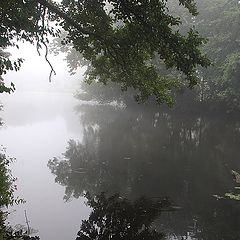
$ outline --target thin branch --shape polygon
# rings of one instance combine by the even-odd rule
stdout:
[[[106,49],[111,57],[119,64],[116,57],[114,55],[111,50],[112,49],[115,54],[119,56],[119,52],[118,51],[112,42],[109,42],[106,37],[104,37],[98,34],[87,30],[83,28],[76,22],[68,16],[60,9],[48,0],[36,0],[40,5],[46,8],[48,8],[49,11],[56,14],[59,17],[63,19],[69,24],[80,32],[87,35],[95,37],[97,40],[101,41],[104,46],[105,44]],[[46,51],[45,58],[51,68],[49,79],[51,82],[51,79],[52,73],[56,74],[52,66],[48,60],[47,57],[47,47],[45,43],[43,41],[44,47],[45,45]]]
[[[55,6],[50,2],[46,0],[36,0],[36,2],[37,2],[43,6],[48,8],[49,10],[50,11],[54,13],[58,16],[63,19],[76,29],[84,34],[86,34],[98,38],[96,39],[104,40],[104,38],[96,33],[86,30],[79,25],[79,24],[69,17],[62,11],[57,7]]]
[[[45,59],[49,65],[51,69],[49,76],[49,82],[51,82],[51,80],[52,74],[56,75],[56,73],[53,67],[48,58],[48,48],[45,42],[42,42],[42,43],[45,47]]]
[[[27,234],[30,234],[30,229],[29,222],[27,216],[26,210],[24,210],[24,213],[27,226],[28,230],[27,229]]]
[[[56,73],[53,67],[48,58],[48,47],[44,39],[45,22],[46,8],[48,7],[44,6],[41,6],[39,9],[40,15],[38,16],[40,16],[37,22],[37,25],[39,21],[41,24],[41,28],[40,33],[41,38],[40,40],[38,34],[36,34],[37,42],[37,51],[40,57],[41,54],[40,53],[41,44],[43,44],[45,48],[45,54],[44,56],[46,61],[50,67],[51,70],[49,76],[49,82],[51,82],[52,74],[56,75]],[[42,18],[41,21],[40,21],[40,17]],[[42,7],[43,9],[40,8]],[[42,14],[41,12],[42,10]]]

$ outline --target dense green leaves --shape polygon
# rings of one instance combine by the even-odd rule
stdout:
[[[199,15],[195,20],[195,24],[200,33],[210,41],[205,45],[204,50],[212,60],[213,66],[207,69],[201,70],[202,77],[204,82],[203,93],[204,100],[209,101],[215,101],[227,104],[227,105],[233,109],[239,108],[240,85],[239,85],[240,63],[240,33],[240,6],[239,1],[219,0],[209,1],[206,0],[198,2]]]
[[[1,146],[0,157],[0,208],[4,206],[7,206],[14,203],[14,196],[13,194],[16,187],[14,184],[15,179],[12,176],[8,167],[12,159],[7,156],[4,149],[3,150]]]
[[[38,50],[43,47],[47,47],[48,41],[48,35],[57,36],[58,30],[49,25],[49,21],[51,16],[45,7],[41,6],[34,0],[22,1],[11,0],[7,1],[5,0],[0,2],[0,74],[1,78],[0,87],[0,92],[10,92],[15,90],[13,83],[10,87],[6,87],[1,77],[9,71],[18,71],[23,63],[23,59],[20,58],[15,60],[11,58],[10,54],[6,52],[6,48],[10,47],[14,47],[19,48],[19,42],[28,42],[35,45]]]
[[[171,92],[173,88],[178,88],[183,79],[183,75],[180,79],[173,79],[165,77],[153,63],[152,59],[157,57],[167,68],[172,68],[184,73],[189,86],[193,86],[197,83],[196,72],[197,65],[206,66],[210,63],[206,57],[201,54],[199,47],[204,41],[195,30],[192,29],[185,35],[180,34],[179,29],[181,22],[179,17],[173,17],[168,9],[166,1],[143,1],[107,1],[99,1],[96,8],[96,1],[82,1],[77,3],[74,1],[64,1],[65,7],[68,10],[66,14],[76,21],[81,23],[81,27],[87,30],[88,34],[80,33],[78,29],[74,28],[66,22],[62,23],[63,27],[67,33],[67,42],[72,42],[75,49],[81,53],[84,58],[91,62],[91,66],[88,69],[86,81],[90,83],[97,79],[100,82],[105,83],[112,81],[120,84],[122,89],[134,88],[138,91],[137,100],[144,101],[150,96],[155,96],[159,103],[164,102],[171,103]],[[196,14],[196,10],[192,1],[180,1],[194,14]]]
[[[192,92],[184,90],[186,85],[181,84],[182,75],[177,71],[172,69],[167,69],[157,53],[148,66],[152,64],[154,68],[145,70],[143,66],[136,74],[140,73],[143,75],[136,75],[134,79],[143,79],[144,73],[148,72],[147,79],[153,79],[156,75],[151,75],[156,68],[158,72],[162,74],[162,80],[152,86],[151,81],[145,81],[143,85],[139,89],[145,89],[147,94],[158,90],[159,101],[166,98],[168,103],[172,103],[171,95],[173,86],[180,89],[174,92],[177,105],[185,104],[189,105],[190,101],[193,109],[200,105],[204,108],[207,106],[209,111],[216,110],[231,112],[239,108],[240,84],[239,86],[240,64],[240,55],[239,51],[240,47],[240,26],[239,22],[240,16],[240,5],[238,1],[220,0],[215,0],[213,3],[207,0],[199,1],[196,3],[200,14],[192,16],[186,9],[179,7],[177,0],[170,2],[167,5],[172,16],[181,16],[182,23],[179,27],[179,32],[188,35],[192,40],[197,38],[196,32],[190,29],[195,29],[204,37],[208,40],[202,49],[211,58],[212,62],[212,66],[207,68],[197,67],[196,73],[200,80],[195,88]],[[100,102],[120,100],[128,104],[128,100],[131,96],[139,93],[138,89],[132,89],[125,93],[120,93],[117,87],[123,83],[119,81],[106,87],[97,80],[90,86],[83,84],[80,88],[85,92],[79,94],[78,97],[83,100],[96,100]],[[70,66],[74,69],[78,66],[80,55],[76,56],[75,52],[68,48],[67,59]],[[139,95],[138,100],[145,100],[144,95]],[[185,50],[189,49],[189,55],[193,46],[189,45]],[[187,66],[188,61],[184,62],[184,57],[180,61]],[[167,46],[165,52],[169,52],[169,57],[171,54]],[[134,62],[139,66],[138,57]],[[185,92],[183,97],[178,96]],[[106,77],[108,69],[106,67]],[[101,73],[105,70],[101,68]]]
[[[17,230],[10,226],[8,222],[7,221],[8,212],[3,210],[4,207],[8,207],[10,205],[16,204],[20,204],[25,202],[23,199],[17,198],[13,195],[16,189],[15,181],[17,180],[11,175],[11,171],[9,168],[10,163],[14,160],[13,159],[6,155],[6,151],[1,145],[0,150],[0,240],[17,240],[21,239],[26,240],[37,240],[41,239],[37,236],[32,237],[30,236],[28,231],[23,229],[23,228]]]
[[[190,87],[197,84],[196,69],[198,65],[205,67],[209,65],[209,60],[200,52],[200,47],[204,41],[194,29],[189,29],[186,34],[181,34],[179,30],[181,19],[177,16],[172,15],[168,8],[168,0],[140,0],[132,1],[126,0],[122,1],[116,0],[85,0],[81,1],[65,0],[58,4],[45,0],[34,0],[20,1],[12,0],[7,2],[3,1],[0,5],[1,11],[1,33],[0,47],[17,46],[17,41],[23,40],[32,43],[37,42],[37,47],[48,44],[47,34],[55,36],[59,33],[57,29],[50,26],[48,21],[55,21],[55,25],[60,25],[67,33],[64,43],[72,43],[74,47],[90,65],[86,75],[86,81],[90,83],[94,81],[105,83],[110,81],[120,83],[122,90],[133,88],[137,90],[137,100],[144,101],[150,96],[154,96],[159,103],[163,102],[172,103],[172,89],[179,87],[183,80],[183,75],[178,79],[170,79],[164,76],[157,66],[152,63],[152,59],[157,57],[167,68],[174,69],[182,73]],[[175,2],[185,7],[193,15],[197,14],[196,6],[194,0],[183,0]],[[4,69],[9,70],[13,69],[14,63],[10,64],[7,58],[7,62],[2,61],[2,71],[0,75],[5,74]]]

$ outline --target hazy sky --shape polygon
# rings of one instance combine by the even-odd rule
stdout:
[[[52,80],[50,84],[49,81],[50,67],[44,58],[45,51],[42,49],[42,56],[39,56],[37,52],[36,47],[26,43],[27,44],[21,44],[19,50],[15,49],[10,49],[11,54],[13,59],[24,58],[25,60],[19,72],[15,72],[13,71],[8,73],[4,78],[5,82],[8,84],[13,81],[18,91],[42,91],[73,92],[79,86],[79,82],[83,79],[83,70],[79,69],[78,74],[72,76],[68,73],[68,69],[67,64],[63,59],[64,58],[63,53],[57,56],[49,55],[49,59],[55,70],[57,74],[52,76]]]

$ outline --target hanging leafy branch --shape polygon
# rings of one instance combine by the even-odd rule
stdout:
[[[200,48],[204,41],[194,29],[190,29],[186,34],[180,33],[179,28],[181,21],[179,17],[172,15],[168,8],[168,0],[138,0],[134,1],[126,0],[83,0],[79,1],[71,0],[63,0],[59,5],[49,0],[30,0],[20,1],[13,0],[6,2],[0,3],[1,17],[1,24],[2,42],[0,39],[0,48],[18,44],[15,42],[23,40],[32,43],[37,43],[37,47],[45,46],[47,60],[48,35],[59,36],[59,26],[68,33],[62,44],[72,43],[75,50],[80,52],[85,60],[91,63],[86,74],[86,81],[90,83],[96,80],[105,84],[111,81],[121,84],[122,91],[132,87],[137,90],[137,100],[144,101],[150,96],[154,96],[159,103],[166,102],[172,104],[172,90],[180,85],[184,81],[191,87],[197,84],[197,78],[196,69],[198,65],[205,67],[209,66],[209,60],[201,53]],[[177,70],[184,75],[177,79],[166,78],[153,63],[152,59],[157,57],[169,69]],[[197,15],[196,3],[192,0],[178,0],[178,4],[188,9],[190,14]],[[53,24],[58,25],[53,28]],[[0,71],[0,75],[5,73]],[[50,72],[53,73],[53,67]]]

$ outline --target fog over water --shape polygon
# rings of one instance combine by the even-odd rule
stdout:
[[[11,165],[13,175],[18,179],[16,182],[18,190],[15,195],[25,199],[26,203],[11,208],[11,213],[9,217],[10,222],[14,224],[25,224],[24,210],[26,210],[31,227],[39,231],[40,239],[74,239],[79,228],[82,219],[86,218],[89,211],[85,205],[83,199],[73,200],[68,203],[63,202],[64,188],[54,183],[54,178],[47,167],[48,160],[54,156],[59,156],[65,149],[67,142],[70,138],[81,140],[82,136],[82,128],[79,122],[79,118],[74,112],[74,108],[76,101],[73,96],[80,80],[75,77],[69,76],[66,65],[60,56],[55,57],[51,57],[51,61],[57,73],[52,79],[51,83],[48,82],[49,67],[43,58],[38,57],[36,50],[30,46],[23,46],[23,51],[20,52],[21,56],[26,59],[21,70],[16,73],[9,73],[6,78],[8,82],[13,81],[17,90],[11,94],[1,94],[0,99],[3,105],[3,111],[1,111],[1,117],[5,125],[1,126],[0,140],[1,144],[7,148],[7,154],[17,159]],[[17,57],[16,53],[12,56]]]
[[[43,240],[53,239],[64,240],[76,239],[82,220],[89,218],[90,208],[85,205],[83,196],[87,191],[95,197],[105,191],[106,195],[100,195],[99,202],[93,208],[101,217],[97,219],[97,229],[109,230],[105,222],[109,219],[112,227],[111,231],[118,236],[125,232],[138,234],[149,223],[152,229],[165,233],[168,239],[205,240],[235,240],[240,238],[240,202],[225,197],[226,192],[236,194],[238,190],[240,165],[239,159],[240,129],[239,116],[223,113],[213,114],[194,107],[194,111],[190,111],[190,105],[179,97],[180,106],[187,106],[173,110],[153,104],[139,105],[131,101],[131,94],[124,95],[114,86],[100,90],[95,86],[85,87],[86,92],[105,100],[122,98],[127,107],[112,104],[86,104],[73,96],[83,78],[83,69],[74,76],[69,76],[66,65],[61,56],[49,57],[57,73],[49,84],[48,77],[50,69],[44,59],[39,59],[34,48],[24,45],[26,62],[20,72],[7,74],[7,82],[13,81],[17,89],[13,94],[1,94],[0,99],[3,105],[0,115],[4,123],[0,130],[0,144],[7,148],[7,153],[16,159],[11,165],[13,176],[18,177],[16,196],[26,199],[26,203],[11,208],[9,219],[11,224],[26,224],[24,214],[25,209],[31,227],[38,230],[38,234]],[[93,224],[86,228],[92,230]],[[116,192],[119,196],[112,197]],[[106,96],[101,95],[101,90]]]

